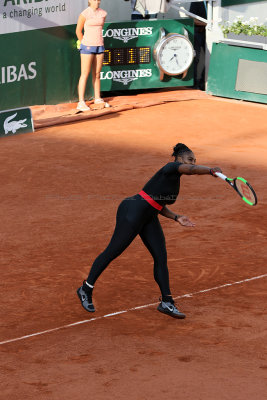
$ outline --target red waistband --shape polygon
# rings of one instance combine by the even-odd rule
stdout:
[[[160,211],[162,210],[163,206],[162,206],[155,201],[146,193],[142,190],[139,193],[139,195],[145,199],[151,206]]]

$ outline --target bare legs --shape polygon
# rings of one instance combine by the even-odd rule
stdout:
[[[87,82],[90,72],[94,57],[94,55],[92,54],[81,54],[81,74],[78,85],[78,91],[79,101],[84,101],[84,99],[86,87]]]
[[[102,54],[97,54],[94,58],[93,62],[92,75],[92,83],[93,83],[95,99],[99,99],[101,98],[100,93],[100,84],[101,86],[100,79],[100,74],[102,67],[104,56],[103,52]]]
[[[92,68],[92,79],[94,90],[96,100],[100,98],[100,74],[103,62],[104,54],[101,54],[81,54],[81,74],[78,85],[78,91],[79,101],[84,101],[85,92],[86,88],[87,81]]]

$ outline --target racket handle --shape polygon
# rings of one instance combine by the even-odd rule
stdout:
[[[221,179],[224,180],[228,179],[226,178],[228,177],[223,174],[219,172],[215,172],[215,175]]]

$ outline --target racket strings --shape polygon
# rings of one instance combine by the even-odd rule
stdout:
[[[255,205],[257,202],[257,198],[255,193],[251,186],[244,180],[240,178],[236,178],[235,183],[236,188],[238,192],[243,199],[245,201],[249,204],[251,205]]]

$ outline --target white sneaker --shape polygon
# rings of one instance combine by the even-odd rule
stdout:
[[[97,99],[95,99],[94,104],[103,104],[105,108],[107,108],[111,107],[109,103],[106,102],[101,98]]]
[[[85,112],[85,111],[89,111],[91,109],[86,105],[85,101],[80,101],[79,103],[78,101],[77,110]]]

